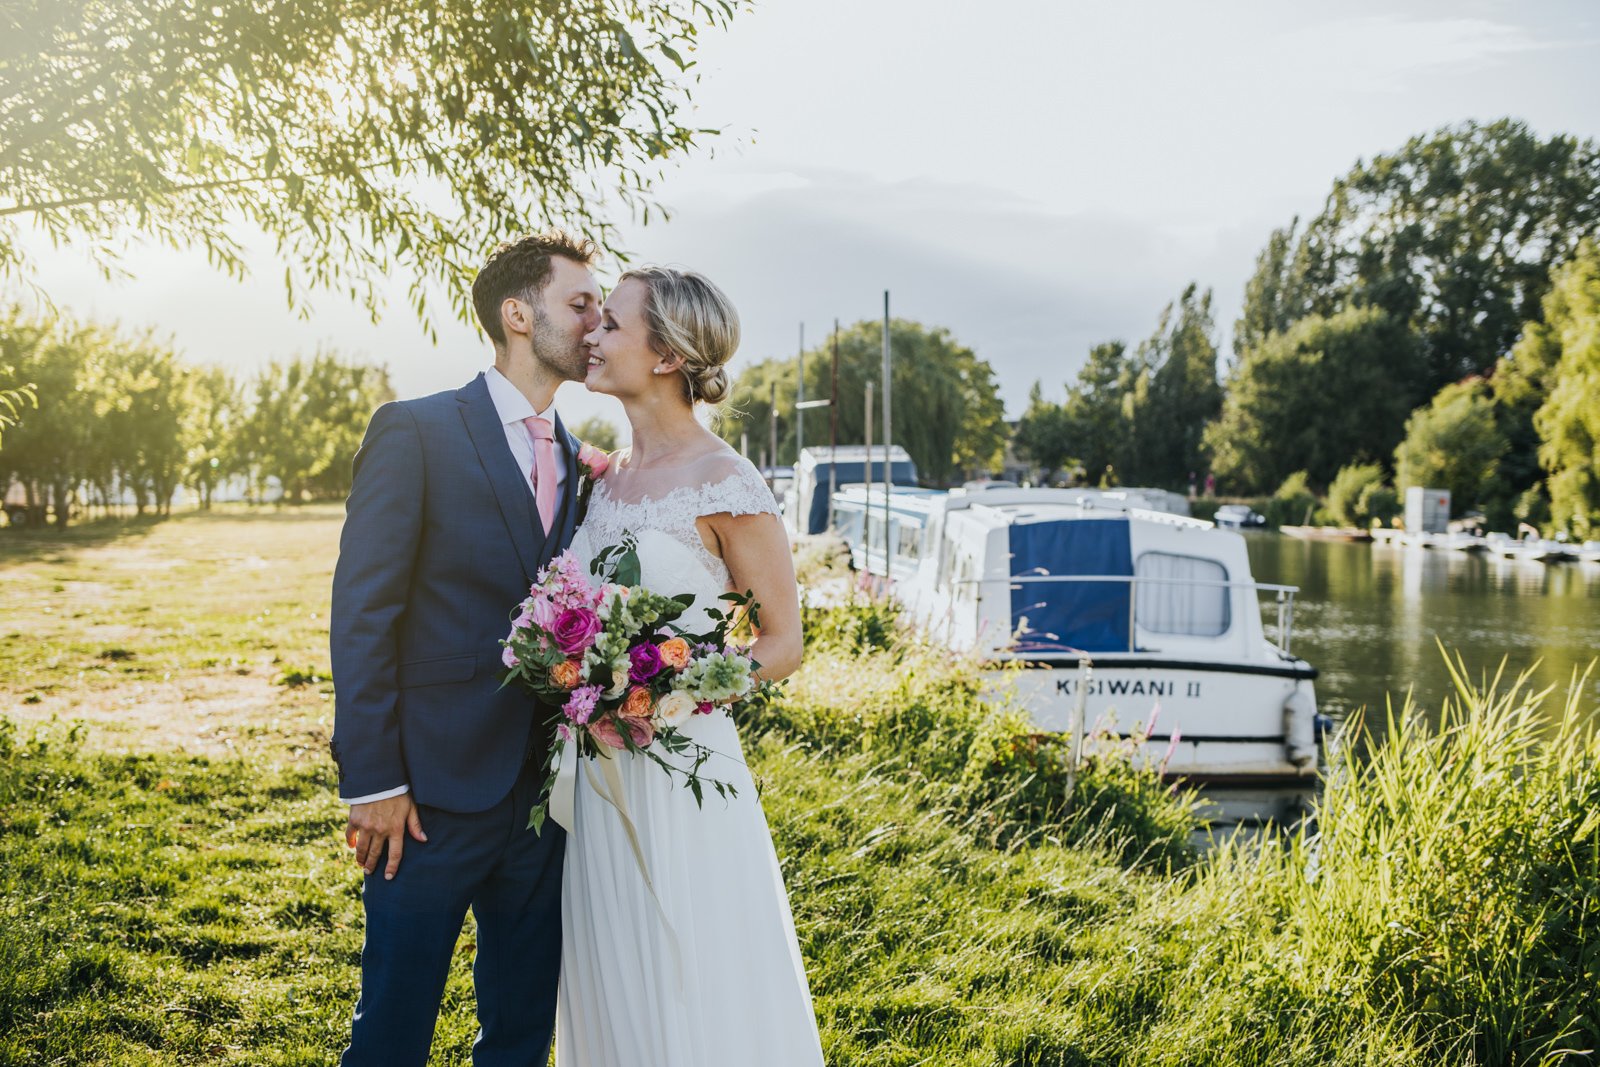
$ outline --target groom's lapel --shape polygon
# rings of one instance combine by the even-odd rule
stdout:
[[[481,464],[490,483],[509,536],[528,579],[536,572],[539,558],[532,496],[511,452],[484,376],[480,375],[456,393],[463,419]]]
[[[556,545],[557,551],[562,546],[570,545],[574,535],[578,519],[578,493],[580,485],[580,472],[577,458],[581,444],[565,427],[558,411],[555,415],[555,431],[564,443],[566,475],[557,525],[560,538]]]

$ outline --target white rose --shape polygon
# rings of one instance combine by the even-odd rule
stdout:
[[[683,691],[674,691],[661,698],[656,707],[656,717],[661,725],[671,728],[679,727],[689,720],[695,712],[697,706],[693,697]]]

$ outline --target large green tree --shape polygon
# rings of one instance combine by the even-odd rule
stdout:
[[[1155,332],[1131,354],[1121,340],[1095,345],[1060,405],[1045,400],[1038,384],[1017,429],[1018,448],[1047,473],[1071,459],[1082,467],[1089,481],[1183,488],[1191,475],[1206,469],[1202,430],[1217,414],[1222,404],[1210,293],[1190,284],[1177,301],[1162,310]]]
[[[1124,483],[1180,488],[1206,467],[1202,436],[1205,425],[1217,417],[1222,405],[1222,390],[1217,378],[1217,360],[1210,290],[1201,293],[1192,283],[1174,304],[1169,304],[1161,313],[1155,333],[1141,344],[1135,356],[1133,387],[1122,396],[1131,431],[1121,469]]]
[[[243,399],[238,383],[228,371],[219,367],[202,367],[190,371],[187,378],[184,433],[185,455],[185,484],[196,494],[203,509],[209,509],[217,489],[229,477],[242,473],[236,461],[238,452],[231,446],[245,414]]]
[[[1544,340],[1557,346],[1559,353],[1549,394],[1534,419],[1541,440],[1539,458],[1547,472],[1552,524],[1583,539],[1600,539],[1600,244],[1590,241],[1569,264],[1557,271],[1544,307]]]
[[[0,388],[0,446],[3,446],[3,435],[6,428],[15,425],[22,412],[26,409],[37,405],[37,395],[31,383],[22,386]]]
[[[300,503],[307,499],[339,499],[350,492],[351,458],[358,448],[371,411],[395,397],[385,369],[352,361],[328,350],[310,357],[274,363],[258,374],[248,390],[249,411],[236,434],[238,466],[249,470],[259,492],[270,479],[278,482],[287,503]]]
[[[1016,425],[1013,440],[1017,452],[1035,467],[1039,476],[1047,479],[1056,471],[1077,457],[1078,440],[1064,406],[1044,399],[1042,383],[1036,381],[1030,390],[1029,403]]]
[[[1329,316],[1354,305],[1381,308],[1417,335],[1424,353],[1415,381],[1394,381],[1417,404],[1449,382],[1487,371],[1512,347],[1525,321],[1537,319],[1552,266],[1569,258],[1584,237],[1600,231],[1600,145],[1568,136],[1540,137],[1518,121],[1502,120],[1484,125],[1470,122],[1416,137],[1397,150],[1359,163],[1335,183],[1322,211],[1296,236],[1293,229],[1274,231],[1249,283],[1236,335],[1241,354],[1308,313]]]
[[[112,474],[104,462],[108,450],[97,442],[93,389],[100,379],[91,368],[100,351],[111,342],[106,331],[45,315],[31,315],[14,306],[0,315],[0,361],[12,367],[20,379],[33,383],[38,399],[37,408],[21,412],[0,453],[0,487],[20,483],[27,503],[32,508],[52,507],[56,524],[64,526],[71,520],[73,500],[79,487],[86,482],[109,483]]]
[[[184,0],[7,0],[0,4],[0,274],[35,280],[21,242],[26,224],[38,225],[57,243],[88,249],[107,272],[119,270],[130,235],[205,252],[212,264],[241,277],[246,269],[241,220],[265,232],[277,247],[291,304],[310,286],[345,292],[378,313],[382,286],[394,276],[410,280],[410,300],[426,322],[430,283],[440,282],[462,316],[470,311],[464,284],[492,242],[539,222],[563,222],[604,240],[611,236],[606,203],[650,211],[649,190],[662,160],[711,132],[686,125],[691,50],[702,28],[728,20],[734,0],[258,0],[248,3],[197,4]]]
[[[171,348],[147,335],[99,347],[90,369],[98,378],[89,383],[96,422],[93,440],[102,453],[97,467],[110,474],[110,482],[99,487],[101,503],[108,504],[123,492],[132,496],[138,514],[153,509],[163,514],[169,513],[172,497],[184,474],[187,372]]]
[[[1089,482],[1115,482],[1132,443],[1132,397],[1138,383],[1138,368],[1122,341],[1109,341],[1094,346],[1073,382],[1069,383],[1064,404],[1045,400],[1040,382],[1030,391],[1030,402],[1016,428],[1017,449],[1045,474],[1071,463],[1081,467]]]
[[[1272,333],[1242,352],[1230,371],[1220,417],[1206,428],[1204,438],[1222,485],[1236,492],[1267,492],[1297,470],[1306,472],[1312,485],[1325,488],[1348,461],[1384,459],[1403,435],[1406,417],[1415,403],[1409,390],[1396,385],[1412,377],[1421,358],[1414,334],[1391,315],[1375,307],[1351,307],[1328,316],[1314,314],[1299,319],[1283,332]]]
[[[1296,217],[1287,228],[1275,229],[1257,259],[1255,270],[1246,283],[1241,314],[1236,321],[1233,336],[1233,346],[1236,357],[1259,345],[1271,334],[1284,332],[1296,320],[1308,313],[1307,300],[1310,287],[1305,283],[1306,255],[1311,250],[1296,240],[1299,222]]]
[[[1132,398],[1137,384],[1137,369],[1123,341],[1108,341],[1093,346],[1085,363],[1069,388],[1063,410],[1067,430],[1073,442],[1070,454],[1077,458],[1090,482],[1116,483],[1132,440],[1131,411]]]
[[[999,465],[1007,436],[1002,404],[992,368],[946,330],[895,318],[890,329],[893,376],[893,440],[912,456],[925,483],[944,486],[964,474],[991,471]],[[747,367],[736,380],[717,428],[724,438],[737,445],[746,434],[752,454],[758,454],[768,443],[775,385],[779,426],[778,463],[792,463],[796,457],[798,358],[768,360]],[[864,321],[840,330],[838,337],[840,362],[837,418],[840,444],[860,444],[864,439],[866,384],[875,383],[874,436],[881,444],[881,322]],[[831,345],[826,341],[805,354],[806,397],[815,399],[831,397]],[[804,412],[806,445],[828,444],[831,413],[825,408]]]
[[[1419,408],[1407,420],[1405,437],[1394,453],[1396,484],[1402,491],[1413,486],[1450,489],[1453,512],[1460,513],[1479,504],[1494,484],[1498,466],[1508,447],[1497,425],[1485,382],[1473,377],[1440,389],[1429,404]]]

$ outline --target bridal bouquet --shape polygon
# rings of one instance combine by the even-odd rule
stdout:
[[[569,549],[539,572],[528,596],[513,610],[512,629],[503,642],[503,684],[515,683],[560,710],[551,720],[554,731],[546,783],[528,824],[537,831],[545,819],[557,761],[568,746],[576,746],[580,757],[592,758],[623,750],[643,754],[671,774],[683,775],[698,804],[707,785],[723,796],[737,795],[733,785],[698,773],[713,751],[687,737],[680,728],[696,714],[709,714],[719,707],[734,709],[761,690],[752,672],[760,665],[729,643],[730,634],[746,619],[759,626],[758,606],[749,593],[724,593],[729,608],[707,612],[714,625],[705,633],[690,633],[676,623],[695,598],[693,594],[666,596],[641,586],[636,543],[631,535],[604,551],[591,563],[593,582]],[[688,758],[675,764],[663,758],[662,752]]]

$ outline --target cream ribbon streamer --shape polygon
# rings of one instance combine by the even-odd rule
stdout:
[[[672,958],[677,981],[674,988],[675,995],[681,1002],[685,979],[680,946],[675,930],[656,892],[636,828],[629,814],[625,788],[618,761],[612,751],[602,744],[597,746],[600,754],[596,759],[584,759],[574,741],[565,746],[558,756],[556,776],[548,806],[548,815],[570,834],[576,833],[576,802],[577,766],[581,764],[591,790],[615,810],[627,836],[641,875],[661,923]],[[600,767],[600,776],[596,776],[594,769],[596,762]]]

